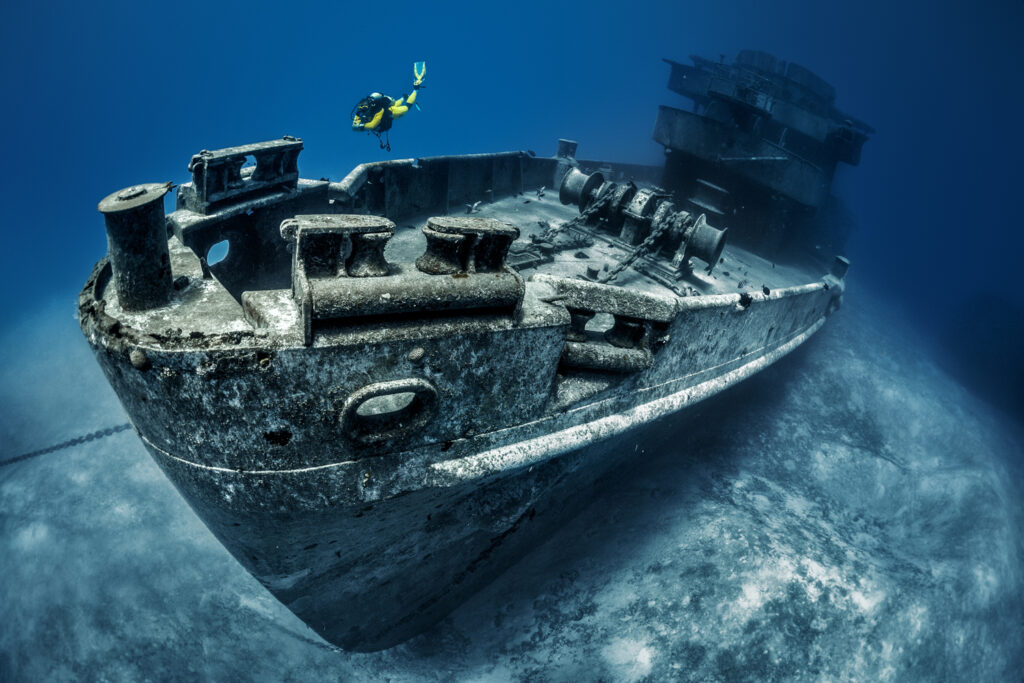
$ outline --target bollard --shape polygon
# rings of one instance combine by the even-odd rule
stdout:
[[[297,256],[302,263],[306,275],[312,277],[383,277],[392,273],[383,251],[395,231],[395,224],[386,218],[368,215],[322,214],[303,215],[282,221],[279,231],[284,239],[296,241]]]
[[[162,200],[172,183],[151,183],[131,187],[109,195],[99,203],[98,209],[104,216],[108,241],[108,252],[114,282],[121,308],[127,311],[142,311],[166,305],[170,300],[173,287],[167,240],[167,230]]]
[[[490,218],[440,216],[429,218],[423,232],[427,242],[426,252],[415,261],[417,269],[425,273],[434,275],[443,274],[490,272],[502,272],[506,269],[505,258],[511,243],[520,236],[518,228]]]

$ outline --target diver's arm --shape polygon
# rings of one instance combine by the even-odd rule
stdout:
[[[382,108],[376,113],[370,121],[365,124],[361,123],[358,116],[355,117],[353,121],[353,130],[374,130],[380,123],[383,117],[385,109]]]

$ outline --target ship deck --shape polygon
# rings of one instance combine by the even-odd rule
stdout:
[[[696,261],[692,272],[678,284],[687,295],[712,295],[804,285],[820,278],[821,270],[772,262],[740,247],[727,244],[718,263],[710,274],[706,272],[702,262]],[[623,260],[634,249],[610,233],[569,228],[556,237],[556,250],[553,261],[534,267],[519,267],[524,279],[537,272],[564,277],[584,276],[589,267],[603,275]],[[480,204],[472,215],[485,218],[493,218],[516,226],[521,231],[516,246],[529,243],[532,237],[540,237],[548,228],[565,225],[580,214],[575,206],[561,204],[555,192],[534,189],[521,195],[506,197],[492,203]],[[410,263],[423,253],[426,243],[421,228],[430,216],[426,214],[399,222],[385,252],[389,261]],[[667,295],[679,294],[645,273],[642,260],[619,274],[611,284]],[[568,246],[575,242],[581,246]]]
[[[524,280],[535,273],[600,281],[635,249],[610,232],[584,225],[562,228],[580,215],[576,206],[561,204],[555,191],[524,187],[524,192],[466,208],[476,217],[493,218],[518,227],[520,235],[510,251],[533,248],[535,241],[551,228],[557,229],[550,260],[515,265]],[[106,287],[102,294],[110,313],[132,328],[158,333],[174,333],[167,341],[247,334],[255,331],[239,299],[216,277],[204,277],[199,257],[175,237],[169,245],[173,272],[188,277],[191,284],[176,296],[176,305],[141,311],[122,310],[115,287]],[[678,281],[668,275],[666,254],[638,259],[610,282],[615,285],[648,293],[675,296],[698,296],[770,291],[816,282],[825,268],[772,262],[743,248],[727,243],[718,262],[710,274],[702,261],[694,260],[692,270]],[[298,314],[290,288],[268,289],[245,289],[252,301],[264,314],[262,334],[268,332],[283,342],[298,344]],[[433,213],[403,215],[396,220],[396,230],[384,252],[391,264],[411,264],[424,252],[427,242],[422,230]]]

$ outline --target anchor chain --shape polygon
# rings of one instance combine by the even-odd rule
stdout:
[[[634,262],[649,251],[654,242],[660,238],[670,226],[671,221],[661,221],[657,227],[631,252],[620,262],[598,281],[599,283],[606,284],[613,280]]]
[[[605,207],[610,197],[610,191],[607,187],[602,189],[594,200],[587,208],[572,219],[559,225],[549,226],[545,231],[537,240],[554,244],[553,243],[554,238],[559,234],[568,228],[583,224]]]
[[[131,423],[124,423],[119,425],[85,434],[63,442],[41,449],[22,454],[10,459],[0,461],[0,467],[7,466],[22,461],[67,448],[110,436],[117,433],[128,430],[132,427]]]

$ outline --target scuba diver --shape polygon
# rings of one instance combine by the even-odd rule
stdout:
[[[368,131],[373,133],[377,136],[381,149],[391,150],[388,134],[394,120],[401,117],[413,106],[419,109],[416,100],[418,90],[422,87],[422,82],[425,75],[425,62],[415,62],[414,67],[414,77],[413,90],[409,95],[395,100],[385,95],[375,92],[362,99],[352,110],[352,130],[357,131]]]

